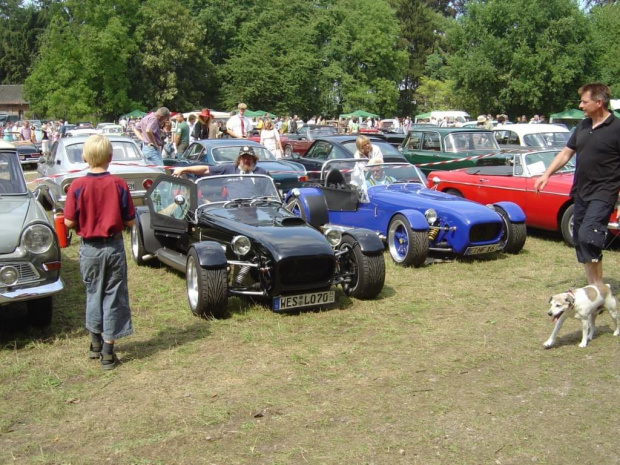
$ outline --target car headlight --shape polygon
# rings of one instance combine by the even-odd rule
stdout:
[[[340,231],[333,229],[327,229],[324,233],[324,235],[332,247],[337,247],[341,242],[342,238],[342,234]]]
[[[246,255],[251,249],[251,243],[248,237],[244,236],[235,236],[231,242],[231,246],[234,253],[240,256]]]
[[[0,281],[3,285],[10,286],[16,283],[19,277],[19,272],[15,267],[11,266],[5,266],[0,269]]]
[[[437,213],[434,209],[430,208],[432,209],[427,209],[424,214],[428,224],[430,225],[434,224],[437,220]]]
[[[34,224],[27,227],[23,232],[21,238],[21,244],[28,252],[36,254],[42,254],[48,251],[54,243],[54,233],[49,227],[43,224]]]

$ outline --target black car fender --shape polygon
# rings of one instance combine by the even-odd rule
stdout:
[[[356,229],[347,230],[342,233],[343,237],[348,235],[354,239],[360,246],[362,252],[367,255],[381,253],[384,251],[384,245],[377,233],[368,229],[360,228],[354,228]]]
[[[140,234],[142,238],[142,242],[147,253],[152,253],[158,250],[162,246],[155,236],[151,223],[151,216],[148,207],[144,206],[135,207],[136,221],[138,226],[138,234]]]
[[[224,251],[219,243],[212,241],[195,242],[192,247],[195,249],[199,259],[199,263],[202,268],[209,269],[218,269],[227,267],[227,260]]]
[[[495,207],[499,207],[503,209],[507,214],[511,222],[516,224],[525,223],[526,217],[522,209],[515,203],[506,201],[497,202],[492,205]]]
[[[411,228],[415,231],[427,231],[429,227],[428,223],[423,213],[417,210],[408,209],[395,212],[404,216],[410,222]]]

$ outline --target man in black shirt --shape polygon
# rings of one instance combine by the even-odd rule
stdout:
[[[608,108],[610,99],[610,88],[600,83],[591,83],[580,88],[578,92],[581,97],[580,108],[584,113],[584,118],[571,137],[564,149],[560,151],[544,174],[535,182],[534,187],[537,191],[542,190],[548,182],[549,176],[563,166],[577,153],[576,170],[570,195],[574,201],[574,225],[573,236],[578,262],[583,263],[588,284],[603,285],[602,250],[605,243],[609,218],[615,206],[620,188],[620,120],[614,116]]]

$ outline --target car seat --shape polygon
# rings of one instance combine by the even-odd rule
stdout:
[[[342,189],[346,188],[346,181],[341,171],[336,168],[331,168],[328,172],[325,178],[324,183],[325,187],[338,188]]]

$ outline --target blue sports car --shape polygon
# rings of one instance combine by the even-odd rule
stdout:
[[[245,139],[207,139],[194,141],[179,158],[170,158],[164,159],[164,165],[172,167],[194,165],[215,165],[235,162],[240,150],[244,146],[253,147],[255,154],[259,157],[258,166],[268,171],[270,175],[274,180],[277,188],[282,192],[286,193],[292,188],[301,186],[308,180],[306,170],[302,164],[290,160],[278,159],[264,146],[256,142]]]
[[[526,237],[525,215],[518,205],[511,202],[501,202],[487,206],[458,197],[426,188],[424,176],[417,167],[404,163],[368,163],[364,160],[340,160],[328,161],[323,167],[320,182],[316,186],[293,189],[285,198],[286,205],[293,213],[303,218],[316,228],[323,229],[328,228],[345,230],[349,228],[362,227],[375,231],[386,244],[392,259],[399,264],[418,267],[424,264],[430,250],[467,256],[498,251],[517,253],[523,248]]]

